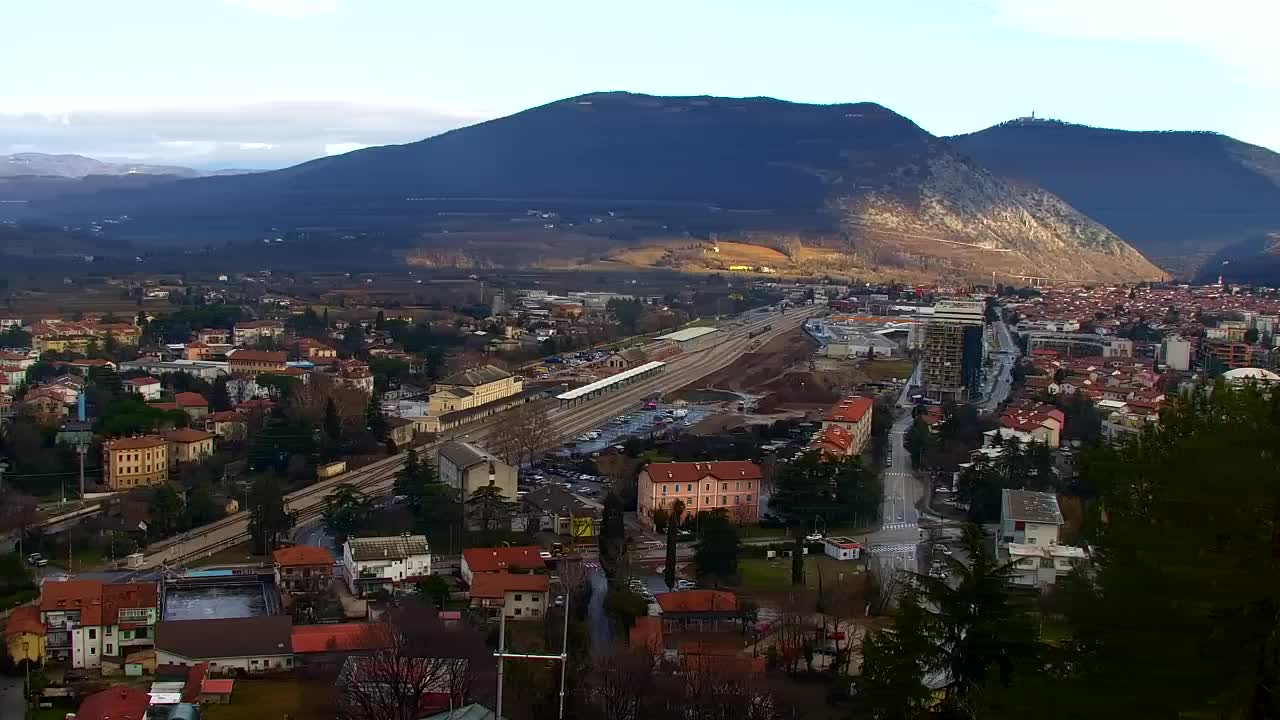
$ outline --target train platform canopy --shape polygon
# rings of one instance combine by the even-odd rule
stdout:
[[[716,327],[694,327],[682,329],[656,338],[658,341],[686,342],[703,336],[718,331]]]
[[[666,362],[652,361],[639,366],[574,389],[556,396],[560,400],[572,400],[587,396],[596,392],[609,389],[619,384],[654,371],[665,366]]]

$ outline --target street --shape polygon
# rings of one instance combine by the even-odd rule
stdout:
[[[990,354],[995,356],[998,368],[991,372],[984,382],[983,393],[984,400],[978,404],[979,411],[985,413],[994,412],[1008,397],[1012,389],[1012,371],[1021,354],[1020,346],[1015,342],[1006,324],[1002,320],[992,323],[991,338],[995,345]]]
[[[25,717],[25,705],[23,697],[24,677],[17,676],[0,675],[0,718],[19,720]]]

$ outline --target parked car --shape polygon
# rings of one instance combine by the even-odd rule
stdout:
[[[812,533],[805,536],[805,540],[812,543],[821,542],[825,537],[821,534],[817,533]]]
[[[48,566],[49,562],[41,553],[32,553],[27,558],[28,563],[33,566],[40,567]]]
[[[540,558],[544,560],[551,559],[553,556],[551,552],[543,550],[539,552]]]

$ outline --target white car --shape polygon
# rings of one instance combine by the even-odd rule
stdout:
[[[812,543],[815,542],[820,542],[824,539],[823,535],[817,533],[813,533],[805,536],[805,540]]]
[[[539,552],[540,558],[544,560],[552,559],[552,553],[544,550]]]

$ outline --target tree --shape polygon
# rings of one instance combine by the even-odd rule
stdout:
[[[515,504],[504,495],[501,488],[495,485],[477,487],[465,502],[472,527],[477,527],[484,536],[486,544],[492,544],[497,533],[508,529]]]
[[[1249,328],[1244,334],[1244,341],[1249,344],[1255,344],[1258,342],[1260,335],[1259,331],[1255,328]]]
[[[334,449],[340,446],[342,438],[342,432],[341,419],[338,413],[336,404],[332,397],[326,397],[325,402],[324,413],[322,426],[324,434],[325,446]]]
[[[385,416],[382,412],[377,394],[371,394],[366,409],[366,426],[369,432],[376,438],[380,440],[386,436],[388,429],[387,421]]]
[[[213,383],[211,392],[209,398],[209,407],[211,411],[216,412],[229,411],[233,407],[227,386],[228,380],[227,376],[220,375]]]
[[[407,451],[405,465],[397,475],[393,484],[393,492],[398,496],[403,496],[407,507],[416,514],[422,509],[433,490],[433,486],[439,485],[435,470],[431,463],[421,461],[415,448],[411,448]]]
[[[700,539],[695,552],[695,564],[699,576],[709,578],[726,583],[733,583],[738,575],[738,563],[740,548],[737,530],[723,509],[717,509],[704,515],[700,520]]]
[[[184,525],[188,527],[196,527],[207,524],[219,519],[223,516],[222,509],[214,502],[207,484],[201,483],[187,493],[187,498],[184,508]]]
[[[803,530],[797,529],[792,550],[791,567],[791,584],[794,586],[803,586],[805,581],[804,570],[804,552],[805,546],[802,539]]]
[[[416,583],[416,592],[438,609],[443,609],[444,603],[448,600],[450,592],[449,584],[442,576],[432,574]]]
[[[283,488],[275,477],[268,475],[260,476],[252,486],[249,493],[249,531],[254,544],[256,554],[265,554],[275,548],[279,541],[294,526],[295,518],[285,507]]]
[[[598,542],[600,564],[607,577],[611,579],[618,577],[619,566],[625,558],[626,547],[624,517],[622,500],[611,488],[603,501],[601,526]]]
[[[677,547],[679,526],[684,508],[684,503],[678,499],[671,504],[670,513],[667,525],[666,546],[666,554],[664,570],[664,580],[669,590],[674,590],[676,583]]]
[[[371,507],[368,497],[354,486],[347,483],[342,483],[335,486],[330,494],[325,498],[322,513],[326,528],[331,531],[339,542],[343,542],[351,535],[362,528],[368,523]]]
[[[867,631],[862,642],[863,669],[856,681],[857,699],[864,716],[877,720],[912,720],[926,717],[934,696],[924,679],[940,669],[940,662],[929,625],[929,619],[917,594],[910,590],[900,595],[898,609],[892,629]]]
[[[183,507],[181,499],[170,483],[161,483],[152,489],[148,503],[149,522],[147,527],[149,536],[156,539],[167,537],[176,532],[183,517]]]

